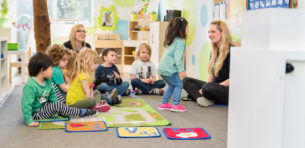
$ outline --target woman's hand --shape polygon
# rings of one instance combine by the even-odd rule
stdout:
[[[228,79],[224,81],[218,84],[229,87],[230,79]]]
[[[201,96],[202,94],[202,89],[198,89],[200,90],[198,91]]]
[[[28,125],[30,127],[35,127],[39,126],[39,122],[33,122]]]

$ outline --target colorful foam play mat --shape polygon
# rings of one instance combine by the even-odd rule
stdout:
[[[65,131],[68,132],[92,132],[107,131],[108,129],[108,128],[105,122],[101,121],[102,122],[66,122],[65,125]]]
[[[39,125],[39,130],[49,130],[64,129],[65,127],[65,123],[70,121],[60,121],[58,122],[41,122]]]
[[[163,131],[165,135],[168,139],[183,140],[188,140],[205,139],[209,139],[212,137],[202,128],[164,128]]]
[[[52,122],[63,121],[67,121],[71,119],[68,117],[63,117],[58,115],[54,115],[53,117],[46,119],[33,120],[36,122]]]
[[[117,127],[116,132],[117,130],[117,136],[121,138],[146,138],[161,137],[161,135],[159,131],[156,127]]]
[[[83,122],[88,121],[104,121],[106,122],[108,127],[116,127],[125,126],[140,127],[159,126],[163,126],[170,125],[171,123],[161,115],[142,99],[124,99],[126,98],[122,99],[122,103],[111,107],[110,111],[106,112],[99,113],[96,117],[90,117],[78,119],[73,118],[72,117],[71,122],[75,122],[79,121]],[[46,129],[52,129],[54,126],[54,129],[60,129],[58,128],[64,129],[64,125],[59,125],[63,123],[49,122],[45,122],[47,123],[41,123],[39,127],[39,129],[43,130]]]

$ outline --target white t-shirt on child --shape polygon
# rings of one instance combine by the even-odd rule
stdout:
[[[143,62],[139,59],[137,60],[135,60],[132,64],[131,70],[130,74],[137,76],[135,77],[141,79],[151,78],[151,77],[156,75],[156,71],[155,67],[153,63],[149,61],[147,62]]]

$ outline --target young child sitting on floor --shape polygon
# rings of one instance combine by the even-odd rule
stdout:
[[[52,76],[53,70],[53,63],[51,59],[47,55],[43,53],[38,53],[30,59],[28,69],[30,78],[25,85],[23,89],[22,100],[21,102],[24,119],[27,125],[31,127],[38,126],[39,124],[38,122],[34,122],[34,120],[43,119],[49,118],[56,114],[64,116],[94,116],[98,113],[96,110],[84,109],[80,109],[68,106],[57,100],[54,88],[49,80]]]
[[[104,97],[103,97],[99,91],[93,91],[92,87],[91,86],[94,80],[94,73],[97,67],[97,65],[98,55],[96,51],[89,49],[83,49],[77,56],[76,60],[76,64],[72,75],[72,82],[67,93],[66,104],[77,108],[92,108],[96,109],[100,112],[104,112],[110,110],[110,106],[103,100],[112,99],[108,97],[116,98],[116,91],[113,92],[110,96]]]
[[[51,80],[51,82],[57,85],[59,90],[65,98],[69,85],[66,83],[65,82],[62,70],[64,68],[66,68],[68,61],[68,57],[70,54],[68,50],[63,46],[62,45],[54,44],[48,48],[46,52],[47,54],[52,60],[54,64],[53,68],[53,72]]]
[[[68,62],[66,68],[62,70],[63,72],[65,83],[70,85],[71,83],[72,72],[73,72],[76,62],[76,59],[75,61],[77,54],[75,51],[70,50],[70,52],[69,50],[70,54],[68,58]]]
[[[150,46],[146,43],[141,43],[136,50],[136,59],[132,64],[130,75],[131,84],[137,95],[142,93],[145,94],[151,94],[160,95],[164,94],[162,89],[165,85],[164,81],[162,80],[157,80],[156,82],[156,75],[157,75],[155,66],[151,61],[150,63],[151,51],[152,51]],[[138,90],[134,89],[137,88]]]
[[[102,56],[104,63],[98,66],[98,67],[95,74],[96,81],[95,82],[95,86],[97,86],[97,88],[101,93],[110,92],[114,90],[116,87],[118,94],[119,95],[128,95],[130,94],[130,90],[128,89],[129,85],[130,84],[126,81],[121,82],[123,81],[122,80],[120,76],[120,73],[115,65],[115,64],[117,60],[117,52],[115,49],[109,48],[107,48],[102,51]],[[120,96],[118,98],[120,101]]]

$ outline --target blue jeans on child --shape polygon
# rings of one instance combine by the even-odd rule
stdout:
[[[118,96],[119,95],[125,94],[123,93],[128,89],[129,85],[129,83],[127,81],[123,81],[120,85],[109,85],[106,83],[101,83],[97,88],[101,93],[105,93],[107,90],[110,94],[111,92],[114,88],[116,88],[118,92]]]
[[[174,75],[168,76],[161,75],[162,79],[167,83],[168,87],[165,91],[165,92],[162,99],[162,103],[168,103],[170,99],[171,96],[173,96],[173,99],[172,104],[174,105],[178,105],[180,103],[181,91],[183,87],[183,84],[177,72],[173,74]]]
[[[143,82],[138,78],[135,78],[131,80],[131,84],[133,89],[137,88],[143,92],[145,94],[149,94],[150,91],[155,88],[162,88],[166,85],[165,84],[163,80],[158,80],[154,82],[156,83],[152,84],[147,84]]]

